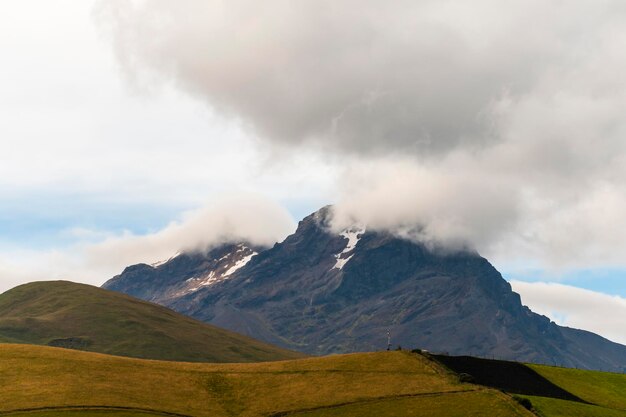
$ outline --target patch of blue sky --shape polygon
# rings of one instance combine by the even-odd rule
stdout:
[[[178,217],[183,208],[176,205],[157,205],[140,202],[135,203],[108,201],[88,196],[65,195],[61,196],[40,194],[8,199],[0,198],[0,248],[26,248],[35,250],[53,248],[58,249],[70,246],[76,242],[95,241],[100,240],[109,235],[121,234],[126,231],[135,234],[144,234],[156,232]]]
[[[516,280],[530,282],[556,282],[590,290],[610,295],[618,295],[622,297],[626,297],[626,266],[624,267],[605,267],[583,268],[557,272],[547,270],[538,268],[531,268],[524,270],[502,271],[503,276],[509,280]]]

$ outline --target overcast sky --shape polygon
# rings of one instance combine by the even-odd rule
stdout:
[[[474,247],[495,264],[528,305],[560,323],[592,330],[626,343],[626,135],[626,5],[621,1],[429,1],[289,1],[209,0],[77,1],[7,0],[0,3],[0,290],[33,280],[61,278],[99,284],[133,262],[154,262],[177,251],[229,236],[270,243],[288,235],[300,218],[328,203],[336,204],[336,228],[356,221],[432,244]]]

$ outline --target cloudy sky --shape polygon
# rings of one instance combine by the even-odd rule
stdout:
[[[562,324],[593,330],[626,344],[626,132],[626,5],[621,1],[430,1],[289,1],[209,0],[76,1],[6,0],[0,8],[0,291],[31,280],[64,278],[98,285],[131,263],[156,261],[178,251],[233,236],[270,244],[292,232],[298,219],[326,204],[336,204],[336,226],[356,221],[431,244],[476,248],[498,268],[530,307]]]

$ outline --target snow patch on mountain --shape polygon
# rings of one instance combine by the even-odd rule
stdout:
[[[338,258],[335,265],[334,265],[333,269],[337,269],[341,270],[353,256],[354,255],[351,255],[346,258]]]
[[[199,290],[204,287],[210,286],[227,279],[238,270],[245,266],[257,253],[243,244],[239,244],[237,250],[226,254],[217,260],[215,267],[207,274],[201,277],[193,277],[186,280],[189,285],[180,295],[188,294]]]
[[[244,266],[256,255],[257,255],[257,252],[254,252],[247,256],[246,256],[238,261],[225,272],[222,276],[223,277],[227,277],[229,276],[236,271]]]
[[[353,228],[344,230],[340,235],[349,240],[348,241],[345,248],[338,254],[334,255],[337,260],[335,264],[332,269],[337,269],[341,270],[353,256],[353,254],[350,254],[356,247],[359,241],[365,232],[365,227],[355,227]]]

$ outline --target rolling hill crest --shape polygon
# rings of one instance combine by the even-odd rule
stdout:
[[[64,281],[46,281],[26,284],[14,288],[0,295],[0,343],[12,343],[44,345],[147,359],[171,360],[197,362],[252,362],[298,358],[304,355],[283,349],[192,319],[159,305],[143,301],[126,295],[92,286]]]

